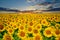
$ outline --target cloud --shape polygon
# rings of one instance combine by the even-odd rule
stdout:
[[[28,6],[30,7],[26,7],[26,10],[35,10],[35,6]]]
[[[27,0],[27,2],[35,2],[35,0]]]
[[[34,5],[27,8],[29,10],[35,9],[42,10],[48,10],[53,8],[57,8],[60,7],[60,0],[49,0],[51,1],[47,0],[28,0],[28,1],[37,3],[35,4]]]

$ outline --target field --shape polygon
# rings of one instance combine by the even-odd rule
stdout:
[[[55,14],[49,13],[43,14],[45,13],[41,14],[27,14],[29,13],[25,14],[8,14],[4,13],[6,14],[0,14],[0,40],[60,40],[60,14],[58,13],[53,13]]]

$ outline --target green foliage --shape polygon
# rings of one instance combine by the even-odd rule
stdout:
[[[13,36],[14,40],[20,40],[22,39],[17,36],[18,30],[19,29],[16,29],[13,34]]]
[[[59,24],[60,24],[60,22],[55,22]]]
[[[55,26],[56,22],[54,21],[52,21],[51,24],[51,26]]]
[[[55,40],[55,37],[53,36],[52,35],[51,40]]]
[[[48,22],[52,22],[48,19],[47,20]]]
[[[3,30],[5,31],[0,32],[0,40],[2,40],[3,37],[6,32],[7,34],[7,30]]]
[[[43,40],[55,40],[55,37],[53,36],[48,38],[48,37],[43,36]]]
[[[2,40],[2,38],[0,38],[0,40]]]
[[[28,37],[33,37],[33,34],[32,33],[28,33]]]
[[[20,29],[15,29],[14,32],[15,34],[19,32],[17,31]]]
[[[4,27],[8,25],[6,23],[2,24],[4,25]]]
[[[3,36],[0,32],[0,38],[3,38]]]
[[[13,36],[14,40],[21,40],[21,38],[20,38],[15,34],[13,34]]]
[[[0,33],[3,35],[8,32],[7,31],[7,30],[5,30]]]

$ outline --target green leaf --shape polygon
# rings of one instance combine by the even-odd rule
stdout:
[[[2,25],[7,26],[7,24],[5,23]]]
[[[45,37],[44,35],[43,40],[50,40],[52,38]]]
[[[3,38],[3,36],[0,32],[0,38]]]
[[[47,19],[48,22],[52,22],[51,21]]]
[[[15,29],[14,33],[16,33],[14,34],[18,33],[18,29]]]
[[[28,33],[28,37],[33,37],[33,34],[32,33]]]
[[[42,25],[42,29],[43,27],[44,29],[48,27],[44,25]]]
[[[51,26],[55,26],[55,23],[53,22],[51,22]]]
[[[19,38],[14,32],[13,36],[14,40],[21,40],[21,38]]]
[[[46,29],[42,28],[42,30],[40,30],[41,35],[43,35],[43,31]]]
[[[8,32],[7,31],[7,30],[5,30],[0,33],[3,35]]]
[[[52,35],[51,40],[55,40],[55,37],[53,36]]]
[[[2,40],[2,38],[0,38],[0,40]]]
[[[60,22],[55,22],[59,24],[60,24]]]

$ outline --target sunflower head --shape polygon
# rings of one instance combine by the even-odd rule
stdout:
[[[18,37],[23,39],[26,38],[26,34],[25,31],[19,31],[17,34]]]
[[[36,34],[38,35],[34,36],[34,40],[43,40],[41,35],[40,34]]]
[[[60,36],[59,36],[54,39],[56,40],[60,40]]]
[[[55,29],[53,33],[54,36],[56,37],[60,35],[60,29]]]
[[[3,31],[5,28],[1,23],[0,26],[0,31]]]
[[[6,34],[3,36],[3,40],[13,40],[12,36],[8,34]]]
[[[52,36],[52,28],[49,27],[45,29],[43,33],[45,35],[43,36],[50,37]]]

